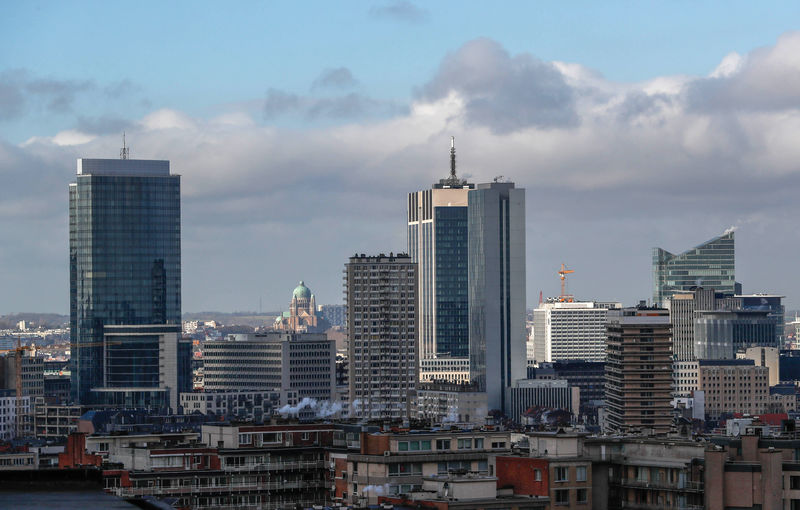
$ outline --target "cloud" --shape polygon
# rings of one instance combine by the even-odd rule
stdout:
[[[710,76],[690,82],[686,90],[686,98],[689,109],[702,113],[712,112],[753,111],[774,111],[800,108],[800,32],[789,32],[780,37],[774,46],[760,48],[743,57],[737,54],[732,54],[726,57]]]
[[[566,82],[564,76],[553,64],[544,62],[528,54],[512,56],[497,42],[487,39],[477,39],[466,44],[454,53],[446,56],[433,79],[422,87],[420,97],[426,100],[440,99],[452,92],[458,93],[465,102],[464,113],[469,124],[487,127],[496,133],[503,134],[530,127],[549,128],[567,128],[576,126],[579,122],[572,88]]]
[[[74,102],[77,94],[90,90],[94,87],[94,82],[87,80],[62,80],[38,78],[26,82],[24,88],[29,94],[40,97],[46,102],[47,109],[54,113],[63,113],[71,111],[73,102]]]
[[[23,113],[24,99],[21,89],[13,84],[0,81],[0,121],[13,119],[18,117]]]
[[[273,89],[266,95],[263,112],[219,111],[210,119],[171,109],[153,111],[125,126],[137,158],[170,159],[173,172],[182,174],[183,292],[185,311],[204,309],[255,310],[261,297],[265,308],[285,308],[297,280],[308,281],[320,304],[341,302],[341,267],[352,253],[398,252],[406,248],[404,215],[407,192],[426,188],[449,172],[449,135],[456,135],[459,175],[471,174],[473,182],[487,182],[500,173],[527,190],[528,303],[534,303],[539,289],[552,296],[558,291],[554,272],[562,261],[578,270],[570,288],[580,298],[621,300],[627,304],[651,295],[649,248],[656,246],[679,252],[739,223],[737,277],[749,289],[791,294],[800,284],[800,275],[774,275],[769,267],[790,266],[800,245],[796,219],[800,212],[800,143],[800,111],[788,102],[754,109],[750,96],[727,95],[733,106],[698,110],[687,91],[712,78],[741,83],[757,60],[769,59],[773,77],[792,75],[800,66],[783,38],[773,47],[726,59],[706,77],[663,76],[641,83],[618,83],[576,63],[544,62],[529,54],[510,55],[499,43],[483,39],[470,42],[443,58],[438,71],[417,90],[409,106],[388,112],[383,102],[360,94],[305,95]],[[120,145],[115,116],[88,118],[53,137],[38,137],[19,147],[0,142],[0,237],[11,240],[0,252],[1,266],[21,269],[0,273],[0,288],[38,289],[0,300],[0,310],[66,309],[66,185],[74,177],[76,157],[117,157]],[[262,117],[294,116],[313,125],[304,129],[263,125]],[[37,271],[28,271],[33,257]]]
[[[76,123],[76,130],[88,134],[100,134],[121,133],[126,129],[132,127],[132,122],[123,118],[110,115],[104,115],[96,117],[78,116]]]
[[[310,121],[329,119],[338,120],[350,120],[384,116],[397,114],[406,111],[405,107],[394,102],[375,99],[360,93],[354,92],[342,95],[323,97],[304,96],[271,88],[267,92],[263,107],[263,114],[265,119],[269,120],[288,115],[295,115]]]
[[[376,18],[382,18],[411,23],[417,23],[425,20],[428,16],[428,12],[407,0],[396,0],[381,6],[372,6],[369,11],[370,15]]]
[[[325,69],[313,82],[311,88],[314,90],[326,89],[330,88],[337,89],[350,88],[356,86],[358,83],[349,69],[345,67],[337,67],[339,68]]]

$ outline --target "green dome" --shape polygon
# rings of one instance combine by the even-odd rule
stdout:
[[[293,293],[293,297],[300,299],[310,299],[311,295],[311,291],[305,286],[303,281],[300,281],[300,284],[294,289]]]

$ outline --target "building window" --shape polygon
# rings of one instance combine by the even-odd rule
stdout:
[[[568,467],[555,467],[554,470],[555,476],[554,482],[564,482],[568,481]]]
[[[587,503],[588,501],[588,490],[584,488],[581,488],[577,489],[576,494],[577,503],[581,504],[582,503]]]
[[[469,439],[458,439],[458,449],[471,449],[472,447],[472,440],[471,438]]]
[[[577,466],[576,469],[576,481],[581,482],[585,482],[587,479],[587,470],[586,466]]]
[[[554,490],[555,500],[555,505],[569,505],[569,490],[567,489]]]
[[[534,480],[537,481],[541,481],[542,479],[542,471],[539,469],[534,469]]]
[[[790,479],[790,489],[793,490],[800,490],[800,476],[791,476]]]
[[[492,442],[492,449],[505,449],[506,447],[506,442],[502,441],[504,442]]]
[[[484,447],[484,439],[482,438],[475,438],[474,442],[475,444],[475,449],[483,449]]]
[[[439,439],[441,440],[436,440],[436,450],[450,450],[451,448],[451,444],[450,440],[445,440]]]

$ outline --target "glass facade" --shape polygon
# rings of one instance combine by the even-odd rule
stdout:
[[[753,347],[777,347],[776,323],[773,317],[768,316],[769,311],[745,310],[728,311],[724,309],[714,311],[697,311],[694,326],[695,357],[700,360],[715,359],[734,359],[738,351]]]
[[[448,354],[455,357],[465,357],[469,355],[468,331],[468,300],[467,243],[467,207],[436,207],[434,211],[435,231],[435,257],[436,279],[435,283],[436,307],[436,354]]]
[[[180,176],[169,174],[169,161],[109,160],[79,160],[77,180],[69,187],[70,231],[70,319],[72,378],[72,398],[82,403],[91,401],[90,389],[105,387],[130,387],[153,383],[153,359],[158,359],[158,342],[142,338],[115,340],[114,344],[104,344],[104,327],[112,325],[181,324],[181,259]]]
[[[695,287],[706,287],[725,294],[733,294],[737,291],[735,277],[734,232],[729,231],[722,235],[678,255],[673,254],[660,248],[653,248],[653,277],[654,283],[653,300],[654,304],[662,304],[676,292],[691,290]]]

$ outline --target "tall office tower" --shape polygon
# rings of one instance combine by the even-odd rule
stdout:
[[[567,360],[606,361],[606,326],[608,311],[606,307],[621,308],[620,303],[572,302],[562,302],[549,299],[534,310],[534,351],[537,362],[546,362]]]
[[[669,431],[672,420],[671,394],[672,378],[672,344],[669,315],[666,309],[642,306],[609,311],[608,340],[606,370],[606,403],[607,413],[606,428],[608,432],[625,433],[635,430],[650,430],[656,433],[665,433]]]
[[[468,262],[467,243],[467,224],[468,192],[475,186],[458,178],[456,172],[454,141],[451,137],[450,166],[450,176],[433,185],[431,189],[409,193],[407,203],[407,230],[409,255],[418,266],[418,278],[420,322],[420,380],[427,381],[441,377],[455,382],[468,375],[469,363],[468,299],[467,266]]]
[[[349,372],[351,416],[368,419],[394,421],[411,417],[418,373],[417,346],[418,342],[417,287],[417,266],[407,254],[368,256],[362,254],[351,257],[345,267]]]
[[[694,287],[703,286],[725,294],[734,294],[739,292],[735,277],[734,230],[728,230],[721,235],[680,254],[675,255],[661,248],[653,248],[653,279],[654,283],[653,300],[654,305],[663,304],[673,293],[690,290]]]
[[[674,294],[665,300],[664,305],[670,310],[670,320],[672,327],[674,359],[678,361],[692,361],[696,359],[694,352],[694,324],[696,316],[696,312],[706,310],[715,310],[721,306],[722,296],[710,288],[699,287],[692,290]]]
[[[127,159],[127,151],[123,148],[122,159],[77,159],[77,180],[69,185],[70,237],[70,317],[72,398],[82,403],[103,403],[140,407],[178,406],[178,392],[191,390],[191,342],[181,342],[181,273],[180,176],[171,174],[168,161]]]
[[[509,404],[508,389],[518,381],[526,378],[526,341],[525,200],[525,190],[514,187],[513,183],[494,182],[480,185],[468,194],[469,240],[469,336],[470,376],[482,392],[486,390],[489,409],[505,410]]]

